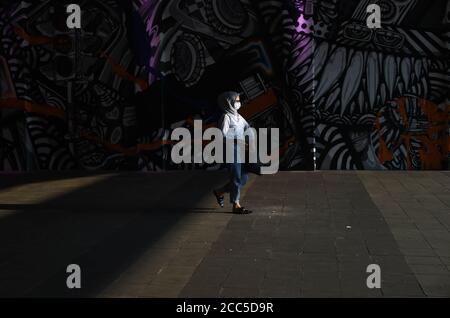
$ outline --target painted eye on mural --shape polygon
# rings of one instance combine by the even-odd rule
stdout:
[[[206,62],[205,61],[205,54],[203,46],[199,38],[196,36],[189,34],[184,34],[179,37],[173,46],[171,54],[171,62],[173,71],[177,79],[188,87],[196,84],[200,79],[205,69]]]
[[[374,41],[381,46],[383,46],[391,48],[401,48],[404,42],[404,36],[401,34],[383,30],[377,30],[379,31],[375,32]]]
[[[371,40],[372,36],[372,30],[364,26],[359,25],[354,23],[347,25],[344,30],[344,33],[345,37],[356,40],[361,41],[367,42]]]
[[[247,24],[248,20],[248,14],[240,0],[207,0],[206,3],[206,10],[209,22],[213,25],[215,29],[222,33],[227,34],[236,34],[240,33],[244,29]]]

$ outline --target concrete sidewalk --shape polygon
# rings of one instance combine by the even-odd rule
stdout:
[[[228,204],[224,209],[219,209],[210,191],[225,181],[226,175],[222,172],[189,172],[153,173],[106,173],[93,175],[76,173],[0,174],[0,296],[121,297],[415,297],[450,297],[450,172],[282,172],[273,176],[253,177],[244,191],[243,203],[255,212],[251,215],[232,215]],[[68,264],[79,264],[82,272],[82,289],[69,290],[66,285]],[[368,289],[366,267],[374,263],[381,267],[381,289]]]

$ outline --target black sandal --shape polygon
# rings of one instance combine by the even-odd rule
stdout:
[[[216,191],[215,189],[213,192],[213,193],[216,198],[217,202],[222,209],[224,206],[224,196],[219,196]]]
[[[250,214],[253,212],[250,210],[246,209],[243,207],[237,208],[233,207],[233,213],[236,214]]]

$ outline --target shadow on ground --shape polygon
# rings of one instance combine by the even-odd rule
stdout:
[[[66,193],[45,201],[18,203],[17,194],[1,197],[0,214],[0,297],[85,297],[94,296],[116,279],[143,251],[149,248],[187,214],[215,212],[213,208],[202,203],[202,197],[211,195],[211,188],[225,181],[225,174],[221,172],[204,173],[186,172],[151,174],[126,173],[122,174],[101,174],[90,177],[99,179],[79,187],[73,187],[86,175],[78,173],[68,174],[51,174],[47,179],[38,174],[30,176],[2,175],[3,185],[0,189],[0,195],[7,188],[45,181],[63,181],[52,186],[62,186],[69,178],[71,186]],[[69,264],[79,264],[82,270],[83,286],[78,290],[69,290],[66,285],[66,269]],[[24,187],[23,197],[29,195]],[[1,215],[9,210],[7,215]]]

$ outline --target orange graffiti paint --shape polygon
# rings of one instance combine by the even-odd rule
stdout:
[[[28,101],[11,98],[5,99],[0,99],[0,108],[19,108],[31,113],[35,113],[65,119],[65,114],[64,110],[53,107],[49,105],[33,103]]]
[[[147,81],[143,79],[138,78],[135,76],[131,74],[111,57],[105,53],[104,54],[103,52],[102,57],[106,58],[115,73],[120,77],[125,80],[130,81],[135,83],[139,86],[142,91],[143,91],[149,88]]]

